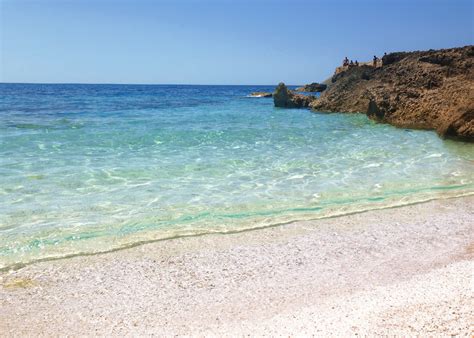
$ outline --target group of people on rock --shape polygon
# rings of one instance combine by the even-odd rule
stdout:
[[[345,58],[343,61],[343,66],[348,66],[350,67],[355,66],[359,66],[359,64],[357,60],[355,62],[352,60],[348,61],[350,60],[346,57]]]
[[[359,63],[356,59],[355,63],[353,60],[349,60],[346,56],[343,61],[343,66],[353,67],[355,66],[359,66]],[[373,57],[373,67],[377,67],[378,64],[380,60],[375,54]],[[384,56],[388,55],[386,54],[388,53],[384,53]]]

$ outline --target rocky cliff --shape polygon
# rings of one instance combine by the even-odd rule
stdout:
[[[328,89],[317,99],[311,102],[310,106],[313,110],[328,112],[361,112],[378,121],[392,124],[398,127],[421,129],[434,129],[443,137],[455,138],[474,142],[474,46],[440,50],[394,53],[384,56],[382,67],[375,68],[365,65],[351,68],[334,76]]]

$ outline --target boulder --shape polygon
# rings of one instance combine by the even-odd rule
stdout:
[[[382,65],[384,66],[398,62],[403,59],[411,53],[405,52],[395,52],[393,53],[387,54],[382,57]]]
[[[300,108],[309,107],[309,104],[316,99],[314,96],[308,96],[300,94],[297,94],[289,90],[284,83],[279,83],[273,95],[274,100],[274,104],[276,107],[293,108]]]
[[[326,84],[314,83],[310,83],[312,84],[307,84],[303,86],[296,89],[296,91],[305,92],[320,92],[324,91],[327,87],[327,85]]]
[[[275,90],[273,94],[274,104],[276,107],[287,107],[288,103],[290,99],[290,93],[288,89],[284,83],[279,83]]]

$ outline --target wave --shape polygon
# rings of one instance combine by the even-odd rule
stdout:
[[[422,191],[412,192],[411,195],[401,196],[397,195],[395,199],[388,197],[368,197],[363,200],[344,200],[329,202],[322,206],[301,208],[290,208],[282,210],[264,211],[264,210],[245,213],[231,214],[214,214],[210,212],[194,215],[185,216],[180,219],[173,221],[174,225],[188,223],[194,221],[201,221],[235,219],[244,219],[248,221],[236,227],[227,227],[221,226],[204,228],[198,227],[170,227],[163,231],[163,227],[159,229],[142,231],[127,234],[121,241],[107,233],[99,233],[64,237],[63,242],[51,242],[55,250],[46,250],[39,255],[10,256],[6,261],[0,263],[0,272],[20,269],[28,265],[45,261],[64,259],[80,256],[96,255],[130,248],[149,243],[180,238],[217,234],[225,235],[279,226],[301,221],[313,221],[371,211],[402,207],[435,200],[474,196],[471,184],[466,191],[459,191],[460,186],[427,188]],[[64,246],[66,244],[84,244],[80,241],[89,241],[86,251],[81,245]],[[34,246],[45,248],[46,244],[36,239]],[[430,191],[442,191],[436,195],[422,194]],[[57,253],[62,250],[69,249],[67,252]]]

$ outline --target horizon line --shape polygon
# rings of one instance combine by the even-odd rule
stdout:
[[[211,86],[275,86],[275,87],[279,84],[216,84],[198,84],[172,83],[126,83],[100,82],[96,83],[88,82],[1,82],[0,80],[0,84],[14,84],[37,85],[140,85],[144,86],[148,85],[153,86]],[[303,84],[285,84],[288,86],[299,86]]]

